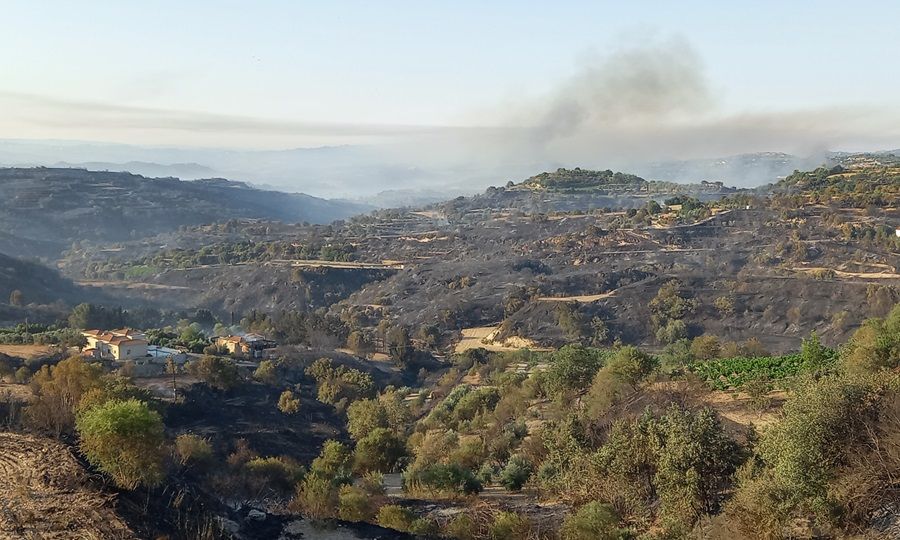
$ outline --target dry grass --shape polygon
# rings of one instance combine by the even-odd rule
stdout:
[[[53,354],[55,349],[50,345],[0,345],[0,353],[19,358],[28,359],[49,356]]]
[[[110,498],[86,486],[86,473],[66,447],[55,441],[30,435],[11,433],[0,433],[0,540],[17,538],[63,539],[78,538],[131,539],[136,537],[124,522],[112,511]]]

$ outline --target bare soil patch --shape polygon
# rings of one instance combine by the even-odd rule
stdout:
[[[545,351],[551,349],[541,347],[535,342],[529,339],[515,336],[511,337],[499,342],[494,340],[498,330],[498,326],[486,326],[484,327],[474,327],[461,330],[462,338],[455,348],[455,352],[460,353],[470,349],[483,348],[490,351],[514,351],[526,348],[533,350],[541,350]]]
[[[88,475],[66,447],[56,441],[25,434],[0,432],[0,539],[38,538],[45,539],[93,538],[112,539],[133,539],[135,535],[113,510],[111,497],[91,488],[88,483]]]
[[[49,345],[0,345],[0,354],[5,354],[11,356],[28,360],[29,359],[50,356],[55,353],[53,346]]]

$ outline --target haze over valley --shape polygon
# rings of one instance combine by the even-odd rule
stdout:
[[[0,46],[10,51],[0,94],[0,537],[204,540],[442,538],[464,540],[899,538],[900,527],[900,149],[897,71],[889,68],[900,41],[887,24],[900,10],[892,3],[789,5],[781,3],[456,3],[272,2],[248,4],[10,4]]]

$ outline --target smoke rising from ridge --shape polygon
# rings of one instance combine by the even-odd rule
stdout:
[[[0,91],[0,110],[9,109],[0,121],[0,136],[93,140],[149,145],[165,143],[169,151],[99,150],[87,157],[59,148],[0,149],[4,162],[52,164],[61,161],[156,161],[163,164],[195,162],[227,176],[325,196],[357,196],[389,189],[439,189],[476,191],[558,167],[610,168],[654,175],[659,161],[704,159],[758,152],[786,152],[804,157],[823,155],[826,150],[874,150],[900,147],[900,112],[896,104],[840,104],[818,109],[774,110],[748,103],[737,109],[725,105],[724,90],[712,85],[701,57],[684,38],[650,40],[586,58],[572,73],[541,95],[487,104],[463,126],[423,125],[418,126],[316,123],[290,118],[270,119],[194,111],[179,111],[66,100]],[[680,166],[680,180],[721,179],[743,187],[773,180],[770,170],[745,175],[736,170],[724,178],[704,177],[701,169]],[[272,150],[323,145],[340,145],[329,151],[278,151]],[[217,152],[226,146],[238,152]]]
[[[619,50],[604,58],[595,58],[582,66],[581,70],[566,81],[550,96],[547,103],[539,106],[539,120],[534,132],[537,137],[547,140],[574,135],[581,131],[607,128],[638,123],[651,124],[702,113],[712,107],[714,101],[704,76],[699,58],[685,41],[672,39],[666,42]]]

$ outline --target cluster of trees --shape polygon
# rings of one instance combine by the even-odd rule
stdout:
[[[646,189],[647,181],[635,175],[607,170],[602,171],[561,168],[554,172],[545,172],[532,177],[523,182],[524,186],[563,191],[573,191],[588,189],[608,189],[615,192],[636,191]]]
[[[225,265],[262,262],[274,260],[306,260],[349,261],[353,260],[355,249],[354,245],[341,241],[328,241],[322,240],[306,243],[300,243],[293,241],[259,241],[248,240],[235,242],[222,242],[206,245],[198,249],[185,249],[179,248],[162,251],[153,255],[129,261],[112,261],[90,263],[85,271],[85,276],[95,278],[102,277],[135,278],[169,268],[184,269],[207,265]]]
[[[820,167],[812,171],[796,171],[775,185],[776,203],[788,207],[796,208],[808,204],[822,204],[856,208],[883,207],[893,204],[900,196],[900,169],[893,167],[874,167],[862,169],[846,169],[838,165],[830,168]]]
[[[803,369],[783,370],[780,364],[742,366],[736,361],[733,369],[768,369],[767,378],[790,378],[790,393],[781,415],[767,430],[739,432],[725,428],[716,411],[686,394],[674,394],[662,400],[651,397],[662,390],[653,383],[666,379],[669,386],[686,377],[682,387],[691,389],[691,373],[660,371],[678,355],[689,355],[692,366],[719,362],[720,355],[757,349],[758,345],[721,343],[707,336],[686,343],[682,352],[667,351],[658,358],[630,346],[609,350],[569,346],[548,355],[517,355],[469,352],[457,360],[457,367],[482,378],[483,387],[456,386],[418,423],[407,444],[412,454],[404,475],[408,488],[433,496],[462,496],[479,491],[486,483],[497,483],[511,490],[526,488],[534,497],[568,500],[575,508],[559,530],[546,531],[523,515],[485,518],[473,510],[458,520],[438,524],[444,534],[459,538],[501,538],[493,519],[509,519],[517,533],[549,538],[616,538],[636,536],[652,530],[669,537],[708,536],[739,538],[773,538],[811,533],[840,536],[870,528],[877,516],[900,503],[900,492],[892,479],[900,470],[897,446],[900,439],[900,393],[896,371],[900,364],[900,305],[885,318],[868,320],[840,350],[829,349],[813,334],[795,356]],[[529,435],[526,429],[501,443],[503,428],[521,422],[535,413],[545,419],[541,428]],[[547,367],[520,374],[505,369],[511,362]],[[537,413],[534,400],[547,400]]]
[[[79,346],[83,345],[85,341],[80,331],[62,326],[38,324],[26,324],[22,323],[11,327],[0,328],[0,344],[17,344],[60,345],[64,347]]]
[[[649,305],[651,312],[651,323],[656,332],[656,337],[658,341],[664,344],[672,343],[688,336],[688,329],[685,319],[696,311],[697,303],[695,299],[684,297],[681,292],[681,284],[676,280],[671,280],[661,286],[657,294],[651,301]]]
[[[128,327],[137,328],[161,328],[167,325],[177,323],[181,325],[181,321],[185,320],[189,323],[197,323],[203,327],[212,327],[217,321],[211,312],[205,309],[199,309],[191,313],[183,311],[165,311],[149,307],[140,307],[129,309],[90,303],[80,303],[73,308],[67,319],[68,326],[73,329],[107,329]]]

